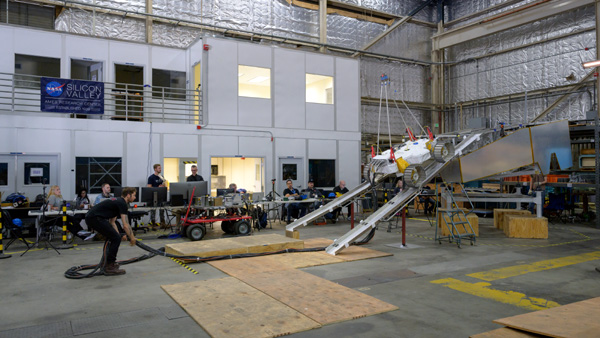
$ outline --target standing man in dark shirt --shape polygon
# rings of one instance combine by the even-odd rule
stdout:
[[[153,168],[155,173],[149,176],[147,183],[147,187],[165,187],[165,181],[161,174],[162,168],[160,164],[154,164]],[[156,210],[153,208],[150,212],[150,217],[152,225],[152,230],[156,230],[157,225],[155,221],[156,219]],[[164,211],[162,208],[160,211],[160,218],[161,226],[166,228]]]
[[[333,192],[334,194],[335,192],[336,197],[339,197],[349,191],[344,180],[340,180],[340,182],[338,186],[334,187]],[[333,211],[334,217],[332,218],[336,221],[342,209],[341,207],[338,208],[337,208]],[[347,208],[348,210],[348,215],[350,215],[351,211],[351,207],[349,204]]]
[[[137,241],[128,222],[128,205],[136,199],[136,188],[127,187],[122,190],[122,196],[118,198],[110,198],[94,206],[86,215],[86,224],[106,238],[104,249],[105,256],[104,273],[106,276],[126,274],[125,270],[119,268],[116,258],[121,241],[121,237],[115,222],[117,217],[120,216],[123,226],[123,228],[129,239],[131,247],[135,245]]]
[[[204,181],[203,177],[202,176],[197,174],[198,173],[198,169],[196,165],[192,165],[191,168],[192,173],[191,175],[187,177],[186,181],[188,182],[193,181]]]
[[[287,207],[287,224],[291,224],[291,212],[295,209],[300,209],[300,213],[299,218],[302,218],[306,213],[306,206],[301,203],[288,203],[286,209]],[[299,199],[300,197],[299,193],[297,189],[293,188],[293,184],[292,180],[287,180],[286,183],[287,187],[283,193],[284,197],[294,199]]]

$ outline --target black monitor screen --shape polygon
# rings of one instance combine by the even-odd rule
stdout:
[[[235,192],[234,189],[217,189],[217,196],[220,196],[228,194],[233,194]]]
[[[111,192],[113,193],[114,197],[121,197],[122,193],[123,187],[117,186],[113,186],[115,187],[111,187]],[[140,200],[139,188],[138,187],[134,187],[136,190],[136,197],[134,201],[132,202],[139,202]]]
[[[167,187],[142,187],[141,202],[143,202],[150,206],[155,206],[159,206],[167,201]],[[154,197],[156,191],[156,205],[154,203]]]

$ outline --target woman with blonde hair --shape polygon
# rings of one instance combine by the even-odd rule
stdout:
[[[67,229],[74,235],[84,240],[89,240],[94,238],[95,234],[84,230],[79,224],[81,220],[67,214]],[[64,200],[62,196],[60,187],[57,185],[53,185],[50,189],[47,199],[48,211],[60,211]],[[62,222],[62,217],[58,219]]]

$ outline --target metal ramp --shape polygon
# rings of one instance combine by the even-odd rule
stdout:
[[[335,240],[331,245],[326,248],[326,252],[333,255],[347,247],[367,231],[375,227],[378,222],[386,218],[412,201],[421,191],[420,186],[406,189],[376,211],[367,218],[359,223],[360,224],[341,237]],[[468,147],[480,139],[480,134],[473,134],[468,137],[464,138],[462,142],[457,145],[455,155],[444,162],[440,162],[433,160],[425,164],[424,172],[424,176],[419,180],[423,182],[428,182],[441,172],[444,167],[458,155],[459,155]]]
[[[356,198],[363,194],[371,188],[371,184],[368,182],[364,182],[358,186],[347,193],[333,200],[310,213],[301,218],[286,226],[286,231],[292,231],[299,226],[305,226],[316,220],[321,217],[339,207],[345,206],[348,203],[352,202]]]

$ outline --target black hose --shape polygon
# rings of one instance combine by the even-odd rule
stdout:
[[[145,260],[157,256],[162,256],[176,259],[184,263],[205,262],[219,260],[263,256],[276,254],[298,252],[312,252],[323,251],[327,248],[325,247],[298,249],[287,249],[270,252],[258,253],[252,253],[228,255],[204,257],[194,256],[182,256],[166,253],[163,246],[159,249],[155,249],[139,241],[136,241],[136,245],[140,248],[150,253],[133,258],[116,262],[120,265],[125,265]],[[66,278],[73,279],[80,279],[103,275],[106,256],[107,242],[106,243],[103,251],[103,255],[99,263],[94,265],[83,265],[71,267],[64,274]],[[90,273],[84,274],[79,271],[92,270]]]

